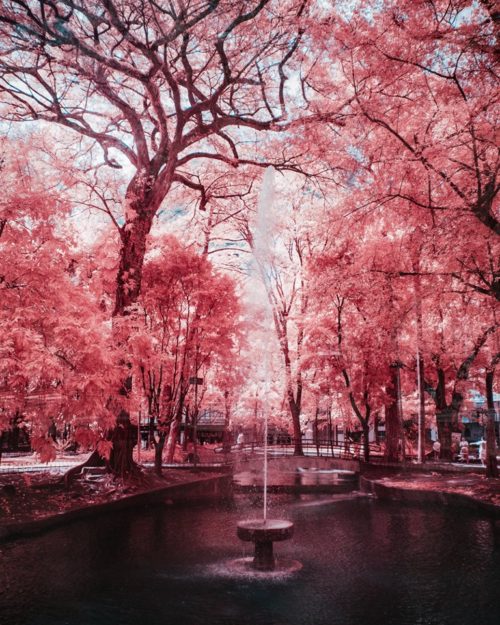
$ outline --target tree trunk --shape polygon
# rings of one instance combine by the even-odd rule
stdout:
[[[316,454],[318,458],[320,455],[320,444],[318,427],[319,411],[319,402],[317,397],[316,402],[315,417],[314,424],[313,437],[313,441],[316,447]]]
[[[288,402],[292,419],[294,443],[294,456],[303,456],[302,435],[300,423],[301,403],[301,398],[302,392],[300,375],[298,377],[296,394],[294,394],[292,380],[291,365],[288,346],[288,340],[285,327],[280,341],[285,363],[286,385],[286,389]]]
[[[418,453],[421,463],[425,463],[426,458],[425,455],[425,442],[426,434],[425,411],[424,377],[424,361],[421,353],[419,351],[417,365],[419,369],[418,374],[418,385],[419,387],[418,392],[419,398],[418,421],[417,425],[418,431],[417,445],[419,446]]]
[[[116,281],[115,307],[113,313],[115,319],[127,317],[131,314],[131,306],[136,303],[140,293],[144,258],[146,250],[146,241],[151,227],[153,211],[137,201],[131,201],[125,200],[129,207],[125,226],[120,231],[122,243],[120,251],[120,261]],[[113,473],[122,477],[126,476],[135,469],[132,440],[135,430],[131,423],[128,411],[124,407],[118,415],[115,427],[110,437],[113,444],[108,466]],[[120,394],[127,397],[132,388],[132,380],[130,375],[124,380]],[[128,336],[123,336],[120,331],[120,324],[118,324],[118,341],[126,343]],[[126,193],[130,197],[134,197],[133,184]]]
[[[158,476],[162,476],[162,469],[163,451],[167,435],[166,431],[161,431],[163,432],[159,432],[159,436],[158,441],[154,441],[155,452],[154,463],[154,468],[155,472]]]
[[[231,406],[230,395],[229,391],[225,390],[224,393],[224,405],[225,409],[224,418],[223,445],[223,450],[224,456],[231,452],[231,445],[229,429],[230,425],[230,410]]]
[[[374,422],[374,428],[375,444],[379,445],[380,440],[379,431],[379,423],[380,421],[379,414],[375,412],[373,424]]]
[[[496,455],[495,413],[493,397],[493,392],[494,370],[487,370],[486,377],[487,414],[486,433],[486,476],[490,478],[499,478],[499,473]]]
[[[177,439],[181,424],[184,407],[185,396],[188,390],[184,390],[181,394],[179,398],[177,407],[174,415],[170,422],[167,441],[166,442],[166,462],[171,463],[174,461],[174,457]],[[185,430],[185,441],[187,438],[187,430]]]
[[[413,262],[415,297],[416,321],[416,330],[417,328],[416,342],[417,390],[419,399],[417,423],[417,458],[421,463],[425,463],[425,435],[426,431],[425,424],[425,406],[424,383],[424,360],[422,352],[423,340],[423,302],[421,276],[420,270],[422,246],[418,245],[414,248],[415,254]],[[416,231],[421,231],[418,227]]]
[[[363,454],[365,463],[370,461],[369,435],[369,424],[367,420],[362,422],[363,440]]]
[[[274,323],[276,332],[279,342],[281,351],[284,359],[285,371],[286,394],[292,420],[294,444],[294,456],[303,456],[302,435],[300,421],[302,390],[302,382],[300,370],[298,368],[295,378],[295,384],[296,390],[294,393],[294,387],[290,354],[287,324],[287,316],[283,313],[280,315],[273,311]],[[272,297],[270,298],[271,305],[273,303]],[[297,368],[301,364],[297,361]]]
[[[166,447],[166,462],[171,464],[174,460],[174,456],[176,443],[181,420],[180,415],[171,422]]]
[[[134,470],[136,465],[133,460],[133,449],[137,442],[137,426],[133,426],[130,421],[130,417],[128,411],[122,410],[119,414],[114,428],[111,434],[111,440],[113,444],[108,464],[108,468],[115,474],[123,478],[128,475]]]
[[[155,420],[154,416],[150,416],[149,418],[148,425],[148,434],[147,445],[147,449],[151,449],[154,445]]]
[[[293,429],[294,445],[294,456],[303,456],[302,435],[300,424],[300,406],[298,406],[293,397],[293,391],[289,388],[288,397],[290,410],[292,418]]]
[[[146,249],[147,237],[151,229],[153,212],[138,202],[131,202],[127,219],[125,226],[121,230],[121,240],[120,259],[116,282],[115,307],[113,313],[114,317],[126,315],[128,308],[137,302],[141,291],[142,275],[143,266]]]
[[[447,405],[446,398],[446,378],[444,370],[438,367],[437,371],[438,381],[435,393],[436,415],[436,421],[438,432],[438,439],[441,445],[440,450],[440,459],[447,460],[452,460],[452,455],[451,447],[452,439],[452,424],[453,420],[452,409]]]
[[[458,431],[458,416],[462,406],[464,398],[459,385],[468,379],[471,366],[490,334],[497,328],[494,324],[482,332],[475,342],[473,348],[458,368],[450,405],[446,405],[445,372],[440,368],[438,368],[438,385],[436,389],[435,397],[437,412],[436,414],[441,441],[441,457],[446,460],[452,460],[452,451],[451,447],[452,439],[451,435],[453,430]]]
[[[399,457],[398,450],[401,431],[401,425],[399,412],[398,383],[398,378],[399,370],[397,364],[390,364],[390,379],[386,389],[387,400],[385,406],[385,428],[386,436],[385,459],[389,462],[399,462]]]
[[[436,410],[436,419],[438,431],[438,439],[441,445],[440,452],[440,459],[448,461],[452,461],[452,426],[454,421],[453,412],[450,408],[446,407],[441,410]]]

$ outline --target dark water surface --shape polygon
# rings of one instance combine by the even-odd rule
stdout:
[[[273,516],[289,518],[295,522],[295,538],[275,546],[278,557],[300,559],[304,568],[292,578],[266,580],[232,576],[227,567],[229,560],[251,554],[251,547],[236,538],[235,522],[248,516],[258,517],[260,511],[241,498],[233,508],[158,508],[139,510],[78,522],[37,537],[0,544],[0,623],[8,625],[401,625],[500,625],[500,522],[451,509],[402,507],[361,498],[326,504],[305,495],[300,499],[273,497]]]

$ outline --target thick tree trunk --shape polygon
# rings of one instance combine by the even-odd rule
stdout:
[[[113,313],[114,317],[126,315],[128,308],[137,302],[141,291],[143,264],[146,251],[147,237],[151,229],[153,213],[152,209],[136,201],[129,203],[126,225],[121,229],[121,238],[120,261],[116,281],[115,307]]]
[[[163,452],[167,435],[167,434],[165,431],[159,433],[158,441],[154,441],[155,452],[154,461],[154,468],[155,472],[158,476],[162,476]]]
[[[436,406],[436,417],[438,428],[439,437],[441,444],[441,458],[445,460],[452,460],[452,430],[458,431],[458,416],[462,406],[464,398],[459,386],[469,378],[470,368],[490,334],[497,328],[494,324],[484,330],[477,338],[473,348],[458,368],[454,387],[450,404],[448,405],[446,401],[446,382],[444,370],[438,366],[437,372],[438,376],[438,383],[433,395]]]
[[[292,418],[293,431],[294,443],[294,456],[300,456],[304,455],[303,451],[302,440],[302,434],[300,424],[300,406],[298,406],[293,397],[293,393],[291,389],[289,389],[288,398],[290,411]]]
[[[380,418],[378,413],[376,413],[374,417],[374,427],[375,439],[375,443],[378,444],[380,443],[380,434],[379,432]]]
[[[496,455],[495,413],[493,397],[493,392],[494,370],[488,370],[486,374],[487,417],[486,430],[486,476],[492,478],[499,478],[499,473]]]
[[[150,449],[154,446],[154,442],[155,420],[153,416],[149,416],[148,427],[148,431],[147,448]]]
[[[153,211],[137,200],[130,201],[126,198],[127,210],[127,220],[125,226],[120,231],[122,243],[120,251],[120,261],[116,281],[116,288],[115,307],[113,313],[115,319],[127,317],[132,313],[131,308],[136,302],[140,294],[144,258],[146,250],[146,241],[151,227]],[[133,441],[135,427],[131,424],[129,412],[123,408],[117,418],[116,426],[111,434],[111,439],[113,446],[108,465],[110,470],[115,474],[123,477],[135,470],[135,464],[133,460]],[[133,381],[129,375],[124,381],[120,393],[126,397],[131,390]],[[118,322],[118,340],[126,342],[128,336],[120,336],[120,326]],[[130,188],[127,194],[131,197],[138,197]]]
[[[440,459],[448,461],[452,461],[452,436],[453,424],[456,420],[451,409],[447,407],[436,411],[436,417],[438,433],[438,439],[441,445],[440,452]]]
[[[166,462],[171,464],[174,460],[174,457],[178,434],[180,429],[184,407],[185,398],[187,393],[187,389],[184,389],[181,393],[176,410],[175,415],[171,421],[166,444]],[[185,441],[187,438],[187,432],[185,432]]]
[[[388,385],[386,387],[386,393],[387,397],[385,407],[385,431],[386,435],[385,458],[387,462],[399,462],[399,445],[401,430],[401,421],[399,411],[399,401],[398,392],[399,384],[398,380],[399,370],[397,364],[390,364],[390,377]]]
[[[294,393],[292,378],[291,364],[288,346],[288,340],[285,326],[280,342],[285,364],[286,386],[286,392],[292,421],[294,444],[294,456],[303,456],[302,435],[300,423],[302,388],[301,376],[297,373],[296,388],[296,393]]]
[[[166,451],[165,458],[167,463],[172,463],[174,460],[174,456],[177,437],[180,426],[181,419],[179,414],[178,418],[176,417],[171,423],[166,446]]]
[[[286,392],[292,422],[294,443],[294,456],[303,456],[302,435],[300,424],[301,403],[302,395],[302,380],[300,370],[300,363],[297,361],[297,371],[295,376],[292,375],[292,368],[290,354],[287,324],[287,315],[283,313],[280,315],[275,312],[273,314],[276,333],[280,344],[280,348],[284,359]],[[298,340],[298,354],[300,354],[300,340]],[[273,302],[272,297],[270,299],[271,305]]]
[[[131,473],[135,468],[135,464],[133,460],[133,449],[137,442],[137,426],[133,426],[130,421],[130,417],[127,411],[122,410],[118,416],[115,427],[111,434],[111,440],[113,444],[108,464],[108,466],[113,473],[123,478]]]
[[[438,382],[435,393],[436,415],[436,421],[438,432],[438,439],[441,445],[440,452],[440,459],[447,460],[452,460],[452,453],[451,449],[452,439],[453,410],[447,405],[446,398],[446,379],[444,369],[438,368],[437,372],[438,378]]]

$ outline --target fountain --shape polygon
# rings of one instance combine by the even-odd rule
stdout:
[[[263,509],[263,519],[257,519],[240,521],[237,525],[237,535],[241,540],[253,542],[255,546],[254,557],[250,565],[253,569],[259,571],[274,571],[276,567],[276,561],[274,556],[273,547],[274,542],[290,539],[293,534],[293,523],[287,520],[267,518],[268,438],[268,411],[267,400],[269,393],[269,377],[270,373],[269,358],[269,350],[266,350],[264,357],[264,400],[263,404],[264,422],[264,464],[263,471],[264,477],[263,492],[264,496]],[[268,167],[265,172],[261,191],[259,196],[257,216],[257,225],[254,235],[254,255],[259,272],[268,293],[268,283],[267,270],[271,260],[270,229],[269,217],[274,195],[274,167]],[[291,572],[301,567],[300,563],[292,561],[280,563],[280,570]],[[271,328],[272,318],[268,301],[266,307],[265,324],[266,328]]]
[[[271,571],[275,570],[276,563],[273,551],[273,543],[276,541],[282,541],[291,538],[293,534],[293,524],[291,521],[274,519],[270,520],[264,519],[260,520],[248,520],[242,521],[237,524],[237,535],[241,540],[254,542],[255,546],[255,552],[252,564],[253,568],[259,571]]]

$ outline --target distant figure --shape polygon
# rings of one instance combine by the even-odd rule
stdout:
[[[486,464],[486,441],[482,438],[479,444],[479,458],[481,462],[481,463],[484,467]]]
[[[439,460],[440,456],[441,444],[438,439],[433,444],[434,459],[437,460]]]
[[[469,445],[467,441],[463,438],[462,439],[460,443],[460,447],[459,460],[463,462],[468,463],[469,461]]]
[[[244,438],[244,433],[242,432],[240,432],[237,437],[237,445],[238,449],[242,449],[243,448]]]

